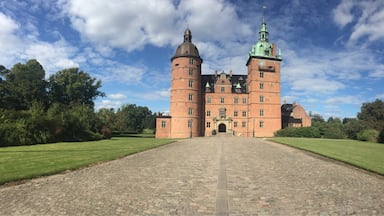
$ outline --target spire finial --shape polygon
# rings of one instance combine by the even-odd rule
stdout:
[[[267,8],[264,4],[262,7],[262,22],[265,23],[265,11]]]

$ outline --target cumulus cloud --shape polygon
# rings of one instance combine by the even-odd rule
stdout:
[[[354,17],[352,13],[352,9],[354,5],[354,1],[350,0],[343,0],[333,11],[333,18],[335,22],[338,26],[343,27],[353,21]]]
[[[368,1],[356,1],[344,0],[333,10],[333,18],[335,23],[339,26],[343,28],[348,24],[352,24],[351,32],[347,44],[349,46],[353,46],[358,45],[362,46],[371,45],[373,43],[384,39],[384,1],[366,0]]]

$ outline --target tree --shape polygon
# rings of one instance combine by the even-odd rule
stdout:
[[[6,80],[4,83],[2,82],[1,87],[2,93],[1,97],[3,101],[5,100],[8,104],[8,108],[12,108],[16,110],[26,110],[31,107],[33,102],[38,102],[46,105],[47,101],[47,97],[45,76],[45,72],[43,68],[38,61],[33,59],[24,64],[19,63],[13,66],[13,68],[8,72],[4,73]]]
[[[153,115],[152,114],[152,113],[147,107],[137,106],[134,104],[131,104],[127,105],[123,105],[117,112],[117,118],[121,120],[122,121],[119,129],[123,131],[142,132],[145,127],[145,123],[147,118]]]
[[[381,131],[384,127],[384,102],[378,99],[377,98],[374,102],[368,103],[363,103],[361,110],[357,115],[358,119],[364,122],[370,128],[372,128],[378,131]]]
[[[367,129],[367,126],[366,126],[359,120],[355,118],[350,118],[346,119],[346,117],[343,121],[343,123],[344,131],[347,137],[351,139],[357,139],[357,134],[365,129]]]
[[[77,68],[72,68],[68,69],[64,69],[49,77],[49,81],[48,86],[50,103],[54,103],[56,102],[67,105],[79,104],[84,105],[90,108],[94,109],[94,100],[100,96],[102,97],[106,95],[98,90],[101,86],[101,81],[91,77],[88,73],[81,71]]]

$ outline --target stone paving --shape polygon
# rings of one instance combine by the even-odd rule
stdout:
[[[366,172],[349,166],[320,158],[292,148],[259,139],[231,137],[212,137],[188,139],[113,161],[71,172],[32,180],[16,186],[4,186],[0,188],[0,215],[325,215],[384,215],[384,177]]]

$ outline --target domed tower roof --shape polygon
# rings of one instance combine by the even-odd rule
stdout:
[[[197,48],[192,42],[192,34],[189,28],[187,28],[184,33],[184,42],[178,46],[174,55],[171,59],[171,61],[176,58],[181,57],[193,57],[198,58],[202,61],[201,56],[200,58],[199,52]]]

